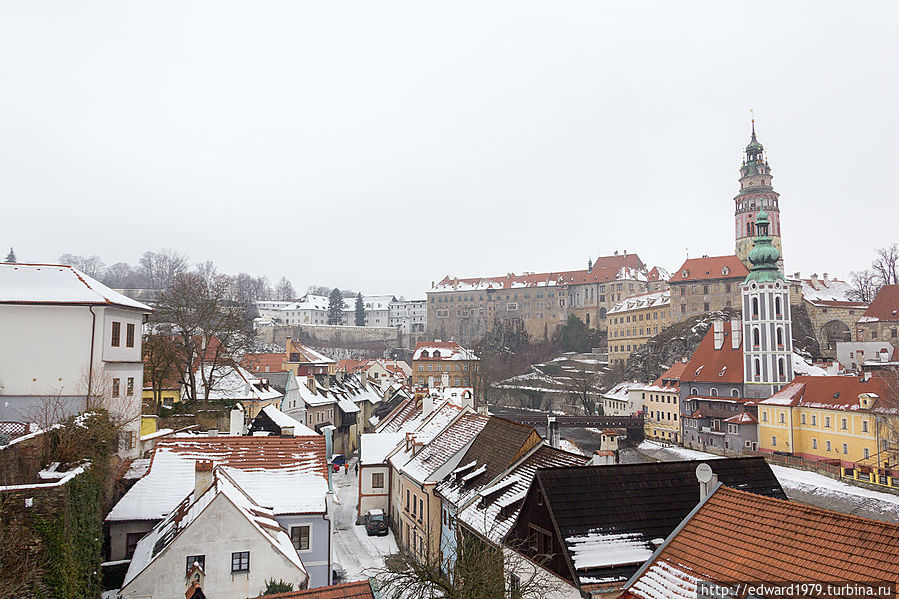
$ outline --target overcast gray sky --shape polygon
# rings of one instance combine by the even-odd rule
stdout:
[[[623,249],[674,270],[686,255],[733,253],[733,204],[742,149],[749,140],[750,108],[755,108],[759,138],[766,147],[781,201],[786,270],[844,275],[868,265],[875,248],[897,241],[899,148],[899,2],[451,2],[94,2],[6,0],[0,7],[0,246],[14,246],[21,260],[53,261],[66,252],[134,263],[143,251],[172,248],[198,261],[214,260],[223,271],[289,277],[300,291],[312,282],[422,298],[430,283],[448,274],[467,276],[581,268],[590,257]]]

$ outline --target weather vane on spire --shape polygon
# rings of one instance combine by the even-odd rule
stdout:
[[[751,117],[752,129],[752,137],[755,138],[755,130],[754,125],[755,121],[754,116],[754,109],[750,108]]]

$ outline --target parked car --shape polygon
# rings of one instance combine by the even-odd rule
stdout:
[[[334,472],[338,472],[343,467],[346,462],[346,457],[342,454],[334,454],[331,461],[333,470]]]
[[[372,509],[365,514],[364,521],[365,528],[368,536],[384,536],[388,534],[387,518],[382,509]]]

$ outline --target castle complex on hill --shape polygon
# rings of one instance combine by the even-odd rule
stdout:
[[[783,276],[783,253],[779,195],[773,188],[773,178],[763,145],[758,141],[753,118],[750,143],[744,148],[737,195],[733,198],[735,247],[733,255],[690,257],[671,275],[661,266],[648,268],[636,253],[620,252],[588,262],[587,269],[549,273],[528,273],[479,278],[457,278],[448,276],[433,285],[427,294],[427,334],[433,338],[452,339],[464,344],[476,342],[496,323],[526,331],[533,340],[547,339],[573,314],[590,328],[608,332],[608,352],[613,362],[622,362],[662,328],[694,316],[725,309],[746,313],[742,298],[743,286],[753,267],[751,255],[756,244],[758,219],[764,214],[763,228],[766,246],[778,255],[774,266],[782,278],[784,310],[791,303],[804,306],[824,356],[835,357],[836,341],[854,341],[855,322],[867,306],[850,298],[851,287],[843,281],[815,275],[803,280],[797,272],[791,279]],[[655,293],[666,292],[664,303],[655,300]]]

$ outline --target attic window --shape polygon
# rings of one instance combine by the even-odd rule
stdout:
[[[730,271],[729,267],[725,266],[722,269],[722,273],[723,275],[727,275],[731,272]]]
[[[433,355],[434,358],[440,358],[441,356],[439,350],[434,350]]]
[[[835,392],[833,395],[833,399],[838,399],[840,396],[840,392]]]
[[[686,278],[689,276],[689,272],[688,270],[684,270],[682,274],[683,279],[684,278]]]

